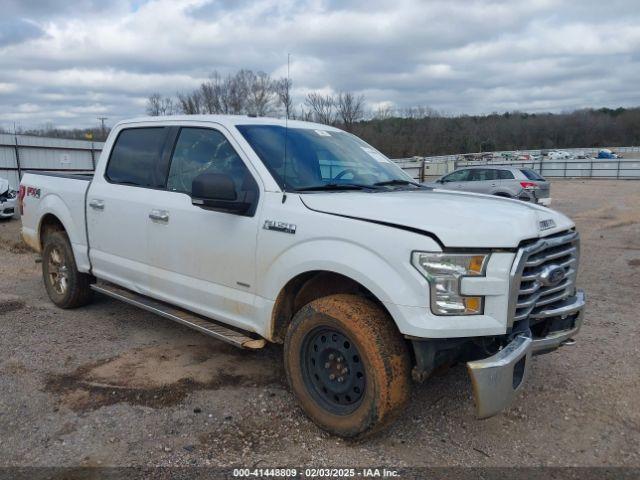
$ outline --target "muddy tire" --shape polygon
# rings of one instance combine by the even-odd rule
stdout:
[[[373,302],[355,295],[337,294],[312,301],[296,313],[286,335],[284,353],[285,368],[290,386],[307,416],[320,427],[338,436],[350,438],[366,436],[376,432],[394,419],[408,400],[410,391],[410,360],[406,343],[387,314]]]
[[[75,308],[87,304],[91,301],[92,291],[90,287],[93,278],[88,274],[80,273],[77,269],[71,246],[67,236],[64,232],[57,231],[51,233],[46,236],[43,243],[42,270],[45,287],[49,297],[54,304],[63,309]]]

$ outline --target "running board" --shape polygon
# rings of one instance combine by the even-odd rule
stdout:
[[[211,321],[194,313],[148,297],[109,283],[91,284],[93,290],[169,319],[205,334],[240,348],[251,349],[258,349],[266,346],[266,340],[250,336],[216,322]]]

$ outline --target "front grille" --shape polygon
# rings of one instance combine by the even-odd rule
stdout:
[[[4,208],[3,214],[13,214],[14,212],[14,208],[6,208],[5,210]]]
[[[579,256],[579,235],[574,231],[567,231],[534,241],[523,246],[518,252],[511,275],[510,320],[512,324],[528,318],[533,320],[546,317],[544,312],[555,308],[563,304],[566,299],[574,295]],[[554,274],[562,278],[556,282],[551,278]],[[563,270],[561,275],[557,270]]]

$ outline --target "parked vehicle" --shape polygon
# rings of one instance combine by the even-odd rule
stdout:
[[[609,149],[600,149],[598,153],[598,159],[616,159],[620,158],[620,156]]]
[[[9,183],[6,179],[0,178],[0,219],[5,218],[12,218],[15,214],[16,210],[16,200],[17,192],[9,187]]]
[[[127,302],[242,348],[257,349],[269,342],[284,344],[284,364],[289,383],[306,414],[323,429],[348,438],[372,434],[400,413],[409,398],[411,380],[424,381],[434,372],[457,362],[467,362],[480,418],[491,416],[506,408],[524,386],[534,355],[556,349],[580,330],[585,295],[576,288],[579,238],[573,222],[566,216],[539,206],[486,195],[435,190],[418,184],[382,154],[353,135],[321,124],[239,116],[177,116],[144,118],[117,123],[109,135],[93,176],[25,173],[19,197],[25,241],[42,254],[43,281],[50,299],[61,308],[79,307],[90,302],[93,290]]]
[[[572,158],[572,156],[569,152],[557,150],[552,150],[547,152],[546,159],[551,160],[568,160]]]
[[[532,169],[504,166],[483,165],[461,168],[440,178],[434,182],[427,182],[423,184],[438,189],[473,192],[518,199],[523,201],[547,205],[551,204],[550,191],[550,182]]]

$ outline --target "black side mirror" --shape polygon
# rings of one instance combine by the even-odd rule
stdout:
[[[210,210],[226,212],[242,215],[246,214],[252,206],[252,202],[247,202],[246,199],[239,199],[233,179],[229,175],[223,174],[207,173],[203,173],[194,178],[192,185],[192,204],[201,208]]]
[[[443,184],[447,182],[447,180],[442,178],[437,180],[436,179],[436,183],[440,183]]]

